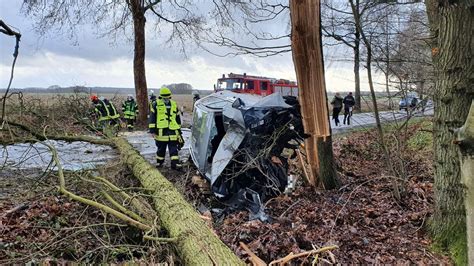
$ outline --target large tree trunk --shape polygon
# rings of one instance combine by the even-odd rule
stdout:
[[[330,136],[331,135],[324,77],[324,70],[321,39],[320,14],[320,0],[291,0],[290,7],[292,27],[292,49],[293,57],[299,88],[299,94],[305,131],[310,137],[305,142],[308,159],[311,166],[313,184],[316,183],[314,178],[318,175],[318,179],[326,189],[330,189],[340,186],[334,166],[332,144]]]
[[[461,127],[468,114],[468,107],[472,102],[474,91],[474,5],[471,0],[446,1],[429,0],[426,3],[433,40],[432,54],[437,78],[434,96],[435,109],[434,120],[435,190],[435,211],[431,226],[436,242],[448,248],[454,256],[455,261],[461,265],[467,263],[464,195],[465,191],[461,183],[459,152],[459,147],[453,144],[454,135],[451,129]]]
[[[133,64],[134,78],[134,82],[137,101],[138,107],[139,107],[138,122],[142,126],[146,124],[147,120],[148,104],[147,87],[145,67],[145,25],[146,21],[142,1],[138,0],[131,0],[130,3],[132,12],[134,28],[134,59]]]
[[[460,150],[461,150],[460,159],[462,163],[461,170],[461,182],[466,188],[465,200],[466,216],[467,244],[468,251],[467,252],[469,265],[474,265],[474,100],[471,104],[470,112],[463,127],[456,131],[457,135],[456,143],[459,144]]]
[[[190,204],[188,204],[181,194],[176,189],[157,169],[146,161],[143,157],[139,155],[125,139],[120,138],[115,141],[116,146],[120,151],[122,159],[125,163],[132,171],[134,176],[138,178],[145,189],[151,191],[151,195],[159,218],[161,226],[167,230],[172,238],[178,238],[177,247],[179,253],[185,265],[242,265],[243,263],[215,234],[206,224]]]

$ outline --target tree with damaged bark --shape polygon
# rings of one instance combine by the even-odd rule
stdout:
[[[290,3],[290,8],[292,27],[292,48],[293,58],[299,86],[299,97],[302,110],[303,122],[305,128],[305,132],[310,135],[305,141],[307,154],[311,167],[313,178],[317,176],[320,183],[327,189],[333,189],[340,186],[340,182],[337,176],[335,169],[332,146],[331,131],[329,126],[327,100],[324,77],[324,68],[321,38],[320,15],[320,1],[302,1],[292,0]]]
[[[452,143],[455,137],[452,129],[461,127],[468,116],[469,108],[474,97],[474,38],[474,3],[470,0],[462,0],[444,1],[428,0],[426,4],[432,38],[432,56],[436,74],[435,95],[434,100],[435,108],[433,129],[434,133],[435,197],[435,210],[431,225],[432,231],[436,242],[444,248],[448,249],[454,257],[456,262],[462,265],[467,263],[466,226],[465,189],[461,182],[461,167],[459,157],[460,148]]]

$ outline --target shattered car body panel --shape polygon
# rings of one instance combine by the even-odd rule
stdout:
[[[295,97],[282,97],[278,92],[265,97],[253,95],[222,91],[210,95],[199,100],[195,103],[191,143],[191,156],[200,173],[209,180],[212,192],[223,202],[233,208],[248,208],[254,216],[261,219],[265,219],[261,202],[284,191],[288,183],[289,176],[287,158],[283,154],[284,149],[295,149],[303,140],[303,128],[298,103]]]

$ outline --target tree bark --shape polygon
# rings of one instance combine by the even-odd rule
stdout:
[[[121,154],[121,158],[139,180],[144,188],[152,191],[152,198],[162,226],[169,232],[171,238],[177,238],[177,249],[185,265],[242,265],[243,263],[215,234],[206,224],[190,204],[188,204],[181,194],[176,189],[155,167],[150,164],[134,150],[132,146],[124,139],[119,138],[114,141]]]
[[[355,105],[354,112],[359,113],[361,112],[361,101],[360,80],[360,39],[356,39],[358,38],[357,36],[359,35],[356,34],[355,46],[354,51],[354,68],[355,86],[355,90],[354,94],[355,98]]]
[[[137,0],[131,0],[130,5],[132,13],[134,30],[134,59],[133,63],[134,79],[135,90],[139,112],[137,121],[142,126],[147,123],[148,104],[147,87],[145,65],[145,25],[146,21],[144,12],[143,1]]]
[[[433,36],[432,53],[437,78],[435,86],[434,101],[435,106],[434,121],[435,208],[431,228],[436,242],[450,250],[458,264],[462,265],[467,263],[465,214],[464,197],[465,190],[461,183],[461,170],[459,156],[459,147],[452,144],[454,137],[452,129],[461,127],[468,114],[468,107],[472,101],[474,93],[474,43],[473,39],[474,33],[474,5],[471,0],[443,1],[430,0],[426,2],[431,31]]]
[[[318,138],[318,143],[317,143],[319,159],[319,176],[318,180],[320,183],[318,184],[326,189],[332,189],[341,187],[341,183],[337,175],[337,174],[334,162],[334,157],[332,147],[332,140],[331,136],[325,138]]]
[[[319,180],[327,190],[337,187],[339,183],[334,166],[333,154],[329,121],[326,91],[325,87],[323,58],[321,41],[320,4],[320,0],[292,0],[290,3],[290,8],[292,27],[292,49],[293,57],[299,88],[299,94],[305,131],[310,137],[305,140],[306,151],[311,168],[311,173],[310,178],[313,185],[317,183],[315,178],[319,176]]]
[[[354,65],[355,87],[355,112],[361,112],[361,102],[360,81],[360,43],[361,41],[360,36],[360,32],[358,28],[359,27],[355,27],[354,42]],[[358,19],[360,15],[360,8],[359,10],[360,5],[359,0],[356,0],[356,4],[355,11],[353,14],[354,18],[355,21],[357,16]]]
[[[461,176],[461,183],[465,186],[466,190],[465,198],[466,220],[467,242],[468,265],[474,265],[474,99],[471,104],[470,111],[463,127],[462,127],[455,132],[457,136],[456,143],[460,146]]]

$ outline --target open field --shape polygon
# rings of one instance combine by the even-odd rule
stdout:
[[[49,105],[55,102],[57,99],[58,94],[49,93],[26,93],[22,96],[26,102],[33,99],[38,100]],[[183,106],[185,112],[192,112],[193,106],[193,96],[185,94],[174,94],[173,99],[177,102],[179,106]],[[126,94],[103,94],[103,96],[111,100],[117,106],[121,106],[121,102],[123,102],[126,98]],[[361,112],[373,112],[373,107],[372,102],[369,96],[362,96],[362,103]],[[385,111],[389,110],[389,97],[378,97],[378,103],[379,111]],[[394,109],[397,110],[399,98],[392,98]],[[330,111],[332,110],[332,106],[329,103],[333,97],[328,95],[328,106]],[[67,96],[67,93],[59,94],[59,95],[63,96]]]
[[[49,106],[57,102],[58,100],[58,96],[64,96],[62,97],[72,96],[72,94],[65,93],[61,94],[45,93],[24,93],[23,96],[23,101],[25,102],[38,101]],[[179,106],[183,106],[185,112],[191,112],[193,105],[193,95],[175,94],[177,95],[173,95],[173,99],[177,102]],[[121,103],[128,97],[124,94],[104,94],[98,96],[103,96],[110,100],[119,108],[121,107]],[[15,94],[9,102],[14,103],[19,103],[18,97]],[[89,95],[84,93],[80,93],[79,95],[85,95],[83,96]]]

